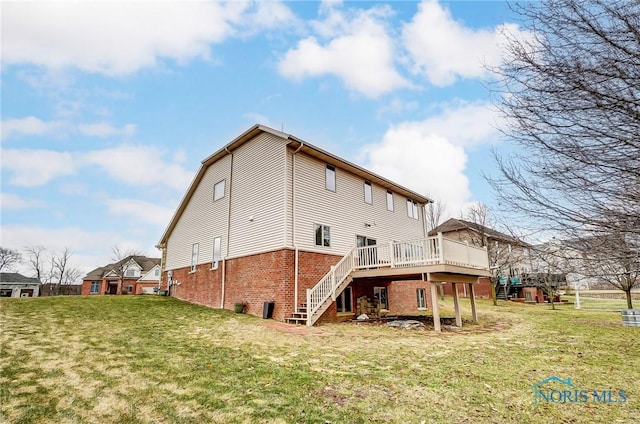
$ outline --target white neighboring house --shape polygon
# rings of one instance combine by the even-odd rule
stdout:
[[[26,277],[18,273],[8,273],[2,272],[0,275],[0,297],[38,297],[40,293],[41,282],[36,278]]]

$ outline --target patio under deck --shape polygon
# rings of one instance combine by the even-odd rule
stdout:
[[[490,277],[490,272],[486,270],[455,265],[443,264],[436,264],[395,268],[384,268],[360,270],[352,272],[351,276],[353,281],[383,278],[387,280],[399,281],[406,280],[421,280],[429,283],[430,288],[434,327],[435,331],[440,332],[441,326],[440,313],[438,303],[438,285],[451,283],[454,303],[456,326],[462,327],[462,319],[457,288],[457,284],[467,284],[471,307],[473,323],[478,321],[475,298],[474,286],[480,277]]]
[[[490,277],[487,253],[486,249],[444,238],[440,235],[424,239],[355,248],[340,261],[314,288],[307,291],[307,304],[311,306],[306,325],[311,326],[327,306],[328,302],[335,301],[335,296],[354,280],[383,278],[391,281],[414,280],[429,282],[430,287],[435,331],[441,331],[440,317],[438,303],[438,286],[445,283],[452,283],[456,321],[456,325],[462,327],[462,321],[456,284],[467,284],[470,296],[473,321],[477,321],[474,287],[480,277]]]

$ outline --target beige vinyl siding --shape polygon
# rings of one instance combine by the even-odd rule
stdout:
[[[366,204],[364,197],[364,180],[336,166],[336,192],[328,191],[325,186],[325,163],[299,152],[296,156],[295,177],[295,229],[296,237],[295,244],[300,248],[336,254],[344,254],[356,245],[356,234],[376,239],[379,244],[395,240],[405,240],[424,237],[423,224],[423,205],[419,204],[420,219],[416,220],[407,216],[406,207],[407,198],[393,192],[394,211],[387,210],[387,189],[372,182],[373,204]],[[314,224],[328,225],[331,230],[331,247],[315,246]],[[365,223],[372,225],[366,228]]]
[[[228,210],[231,162],[231,156],[227,155],[212,165],[208,167],[203,177],[181,215],[167,242],[167,250],[165,269],[175,269],[190,266],[191,262],[192,244],[199,243],[198,265],[212,261],[214,237],[222,236],[222,248],[221,257],[226,257],[226,246],[228,222]],[[226,180],[224,197],[214,202],[213,197],[214,185],[223,179]]]
[[[243,256],[280,248],[286,245],[285,235],[286,167],[286,144],[283,139],[268,133],[264,133],[233,151],[233,178],[231,190],[232,195],[229,257]]]

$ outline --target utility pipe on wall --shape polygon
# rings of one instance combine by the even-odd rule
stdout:
[[[296,241],[296,205],[295,186],[296,154],[304,147],[304,143],[301,142],[300,146],[295,150],[292,156],[292,235],[295,252],[294,259],[294,310],[297,314],[299,306],[298,291],[299,280],[298,276],[299,270],[299,250]]]

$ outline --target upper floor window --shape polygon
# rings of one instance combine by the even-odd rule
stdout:
[[[330,247],[330,227],[325,225],[315,224],[315,246],[321,246]]]
[[[419,219],[419,215],[417,203],[416,202],[409,199],[407,199],[407,212],[408,216],[415,219]]]
[[[326,167],[326,189],[332,191],[336,192],[336,174],[335,167],[331,165],[327,164]]]
[[[154,274],[155,276],[159,276],[160,274],[160,268],[156,268]]]
[[[125,276],[128,277],[134,277],[135,275],[135,269],[130,268],[125,271]]]
[[[393,193],[389,190],[387,190],[386,200],[387,204],[387,209],[390,211],[394,211],[394,204]]]
[[[372,204],[373,204],[373,193],[371,190],[371,184],[369,181],[365,181],[364,184],[364,199],[365,203]]]
[[[192,251],[191,264],[190,271],[192,272],[196,270],[196,267],[198,259],[199,244],[197,243],[196,243],[192,245]]]
[[[213,198],[214,201],[218,200],[224,197],[225,193],[225,180],[222,180],[214,185],[214,189]]]
[[[372,204],[372,187],[371,182],[365,180],[364,185],[364,199],[366,203],[371,204]]]

